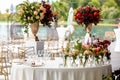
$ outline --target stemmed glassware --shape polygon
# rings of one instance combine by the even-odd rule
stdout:
[[[48,58],[48,54],[47,50],[38,50],[38,54],[37,54],[40,60],[40,62],[45,63],[46,63],[46,62]]]

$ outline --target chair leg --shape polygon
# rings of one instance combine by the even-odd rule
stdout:
[[[7,80],[6,76],[5,75],[5,80]]]

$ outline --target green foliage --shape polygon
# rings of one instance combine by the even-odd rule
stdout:
[[[102,75],[102,80],[113,80],[111,75],[105,76],[106,75]]]
[[[73,48],[76,50],[79,50],[82,54],[83,50],[82,47],[82,43],[81,41],[80,43],[78,39],[76,42],[76,46],[75,44]]]
[[[69,55],[65,54],[64,57],[66,60]]]
[[[113,0],[107,0],[103,5],[107,6],[108,7],[117,7],[117,5],[115,1]]]
[[[115,0],[116,4],[120,7],[120,0]]]
[[[91,7],[92,5],[98,7],[96,8],[100,7],[100,1],[98,0],[92,0],[92,1],[88,3]]]
[[[81,6],[79,4],[80,0],[69,0],[72,2],[69,2],[70,7],[73,7],[75,9],[79,6]]]
[[[58,11],[58,19],[64,18],[64,20],[67,20],[68,15],[69,7],[68,3],[64,2],[54,2],[52,5],[52,7],[53,9]]]
[[[120,12],[117,8],[113,7],[102,6],[101,11],[102,18],[112,19],[120,17]]]
[[[61,3],[67,3],[67,8],[69,9],[72,5],[73,9],[76,9],[84,5],[92,5],[96,6],[96,7],[101,9],[101,17],[105,19],[112,19],[119,18],[120,16],[120,0],[60,0]],[[63,16],[64,20],[68,19],[67,18],[68,12],[65,12],[69,10],[65,10],[62,8],[60,9],[56,9],[58,10],[62,10],[62,14],[60,12],[59,17],[60,20],[61,16]],[[60,8],[61,7],[57,6],[58,7]],[[64,15],[65,14],[67,15]]]
[[[41,3],[37,2],[33,2],[31,3],[27,1],[24,1],[24,2],[17,5],[16,8],[16,13],[18,21],[25,25],[28,25],[29,23],[33,23],[41,21],[44,17],[45,11],[45,9],[42,4],[41,6]]]
[[[80,0],[80,5],[85,6],[86,4],[87,6],[90,1],[91,3],[91,0]]]
[[[24,33],[27,33],[28,35],[28,27],[26,25],[25,28]]]
[[[84,5],[92,5],[96,6],[96,7],[101,9],[101,14],[102,18],[107,18],[112,19],[119,18],[120,16],[120,0],[60,0],[57,2],[52,3],[52,8],[57,10],[59,12],[58,17],[59,21],[60,20],[62,19],[60,18],[65,18],[63,19],[62,20],[67,21],[69,8],[72,6],[74,10],[75,9],[76,9]],[[6,21],[7,19],[8,18],[4,17],[4,14],[0,13],[0,21]],[[17,20],[19,18],[17,15]],[[15,17],[15,16],[16,15],[12,16]],[[28,1],[30,0],[25,0]],[[14,19],[15,21],[15,18]]]

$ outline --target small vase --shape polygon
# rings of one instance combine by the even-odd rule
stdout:
[[[101,58],[100,63],[102,65],[104,65],[104,61],[102,56]]]
[[[80,65],[83,65],[83,58],[80,58]]]
[[[84,64],[83,62],[83,67],[86,67],[88,60],[89,59],[85,59]]]
[[[67,65],[67,59],[64,59],[64,67],[68,66]]]
[[[74,58],[71,65],[73,67],[77,67],[77,65]]]
[[[38,37],[36,35],[38,31],[39,27],[39,23],[38,22],[30,24],[31,31],[34,36],[34,40],[37,41],[39,41]]]
[[[85,40],[85,44],[91,44],[91,35],[92,23],[89,23],[91,24],[86,25],[85,29],[86,31]]]
[[[67,66],[67,62],[68,54],[65,54],[63,59],[64,61],[64,67],[66,67]]]
[[[96,67],[100,66],[100,62],[98,58],[95,62],[95,66],[98,66]]]

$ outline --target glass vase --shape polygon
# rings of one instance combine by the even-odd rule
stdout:
[[[86,67],[87,65],[88,59],[85,59],[84,64],[83,62],[83,67]]]
[[[80,64],[79,62],[80,66],[83,65],[83,58],[80,58]]]
[[[95,66],[100,66],[100,62],[99,59],[96,59],[95,62]]]
[[[77,67],[76,60],[77,59],[73,59],[71,66],[73,67]]]
[[[64,59],[64,67],[68,66],[67,65],[67,59],[68,58]]]
[[[100,60],[100,65],[104,65],[104,61],[102,56]]]

